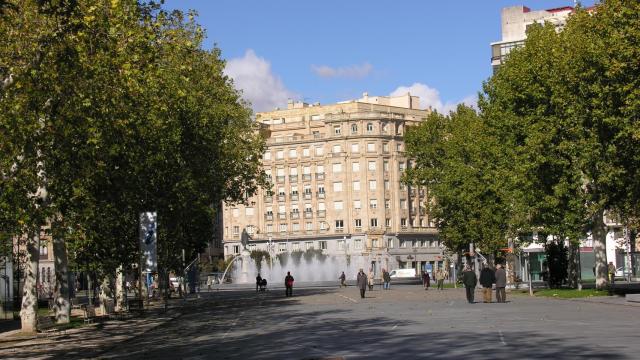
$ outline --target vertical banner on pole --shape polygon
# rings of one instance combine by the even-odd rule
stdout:
[[[139,240],[142,257],[142,273],[150,273],[157,272],[157,212],[144,212],[140,214],[140,225]]]

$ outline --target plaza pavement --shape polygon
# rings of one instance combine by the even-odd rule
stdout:
[[[466,303],[463,289],[425,290],[415,285],[399,285],[386,292],[377,288],[361,300],[355,287],[341,288],[332,287],[294,288],[294,297],[286,298],[283,290],[278,288],[262,293],[249,290],[215,291],[200,294],[201,299],[192,299],[183,307],[176,307],[168,313],[156,312],[142,318],[125,321],[109,321],[54,338],[8,342],[0,342],[0,359],[47,358],[152,359],[397,359],[409,357],[443,359],[447,358],[470,359],[636,359],[639,355],[640,308],[615,297],[595,298],[584,300],[563,300],[508,294],[508,304]],[[482,300],[478,290],[475,301]]]

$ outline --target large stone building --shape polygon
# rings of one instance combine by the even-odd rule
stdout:
[[[272,254],[317,249],[332,257],[357,257],[359,267],[372,268],[378,273],[380,269],[410,268],[421,269],[442,265],[443,257],[434,222],[424,207],[429,195],[426,189],[408,187],[401,183],[401,176],[410,164],[405,154],[404,135],[407,127],[423,121],[430,111],[419,109],[419,98],[408,94],[397,97],[370,97],[365,93],[361,99],[325,105],[289,101],[287,109],[258,113],[255,119],[271,132],[263,159],[264,168],[273,185],[272,189],[261,189],[256,196],[248,200],[248,205],[225,206],[223,216],[225,256],[234,256],[242,251],[241,239],[245,230],[249,237],[247,250],[266,250]]]

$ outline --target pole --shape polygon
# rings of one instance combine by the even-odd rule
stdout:
[[[532,296],[533,296],[533,292],[531,275],[530,266],[530,253],[526,253],[526,264],[528,277],[529,287],[529,295]]]

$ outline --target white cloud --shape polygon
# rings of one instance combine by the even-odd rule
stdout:
[[[243,57],[228,60],[224,71],[226,75],[232,78],[237,89],[242,90],[243,98],[251,102],[254,111],[266,111],[271,110],[277,106],[281,107],[286,106],[288,99],[293,99],[298,98],[298,95],[286,88],[278,76],[273,74],[270,63],[262,57],[258,57],[252,49],[248,49]]]
[[[373,66],[366,62],[361,65],[354,65],[343,67],[339,67],[335,68],[325,65],[312,65],[311,68],[313,72],[317,75],[321,77],[330,78],[363,78],[369,75],[373,70]]]
[[[438,111],[439,113],[446,114],[455,109],[458,105],[462,103],[475,108],[477,107],[477,95],[470,95],[457,102],[452,102],[448,101],[443,103],[438,90],[421,83],[415,83],[410,86],[401,86],[395,89],[389,96],[396,96],[403,95],[409,92],[414,96],[420,97],[420,104],[421,108],[426,108],[430,107]]]

